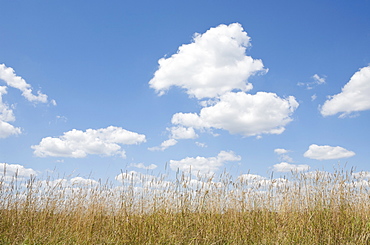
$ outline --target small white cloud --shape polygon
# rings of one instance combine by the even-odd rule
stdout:
[[[346,158],[354,156],[356,154],[352,151],[346,150],[346,149],[339,146],[334,147],[327,145],[320,146],[315,144],[311,144],[313,145],[310,145],[308,150],[304,153],[304,157],[305,157],[318,160],[326,160],[335,159]]]
[[[198,142],[195,142],[196,145],[203,148],[206,148],[208,146],[204,143]]]
[[[213,128],[226,130],[233,134],[241,134],[245,136],[255,136],[261,134],[281,134],[285,129],[285,125],[292,121],[291,115],[299,105],[293,96],[283,99],[273,93],[259,92],[255,95],[247,94],[243,92],[230,92],[221,96],[219,100],[215,105],[203,108],[199,114],[193,113],[176,113],[172,118],[172,123],[176,125],[181,125],[187,127],[192,127],[198,129],[205,129]]]
[[[315,94],[311,96],[311,101],[313,101],[317,99],[317,95]]]
[[[256,60],[251,57],[246,55],[246,49],[250,44],[250,38],[239,23],[227,25],[220,25],[207,31],[203,34],[196,34],[192,43],[183,45],[178,49],[177,53],[168,58],[163,58],[158,61],[159,67],[154,76],[149,83],[151,88],[155,89],[158,94],[162,95],[173,86],[177,86],[186,90],[189,95],[198,99],[217,97],[225,93],[235,90],[248,91],[252,89],[252,84],[247,83],[247,79],[252,75],[258,72],[268,72],[263,67],[262,60]]]
[[[144,183],[156,181],[158,178],[152,175],[143,174],[139,172],[133,171],[129,171],[131,172],[125,172],[120,174],[115,177],[116,180],[122,183],[132,183],[137,184],[141,183],[142,184]]]
[[[3,102],[2,97],[3,95],[7,93],[7,87],[5,86],[0,86],[0,138],[6,138],[10,136],[11,135],[16,135],[21,133],[21,129],[13,126],[8,122],[12,122],[15,121],[15,116],[14,118],[13,110],[9,108],[7,104]]]
[[[26,83],[26,82],[23,78],[16,75],[14,70],[10,67],[6,67],[5,64],[0,64],[0,79],[5,81],[6,84],[11,87],[18,89],[22,92],[22,94],[28,101],[33,102],[39,102],[46,103],[47,101],[47,95],[43,94],[42,94],[39,90],[35,96],[32,92],[32,88],[30,84]]]
[[[285,149],[279,148],[278,148],[273,151],[278,154],[279,154],[279,155],[288,153],[289,151]]]
[[[195,133],[194,128],[190,127],[186,128],[181,126],[175,126],[177,127],[172,127],[168,129],[171,133],[171,138],[174,139],[194,139],[198,137],[199,136]]]
[[[202,174],[211,174],[215,172],[227,162],[236,161],[240,161],[242,158],[231,151],[227,152],[228,151],[222,151],[215,157],[211,157],[207,158],[198,156],[194,158],[192,157],[188,157],[178,161],[174,160],[170,160],[170,165],[171,169],[176,170],[178,169],[182,171],[187,171],[191,170],[195,174],[199,173]]]
[[[342,92],[330,97],[324,104],[321,108],[320,111],[323,116],[327,116],[334,115],[338,113],[343,113],[339,116],[342,118],[347,116],[354,112],[362,111],[366,110],[370,110],[370,66],[362,68],[353,75],[348,83],[342,88]]]
[[[176,145],[178,142],[177,140],[173,139],[169,139],[167,140],[163,142],[162,142],[160,146],[152,147],[148,148],[148,150],[153,151],[163,151],[172,146]]]
[[[10,124],[1,120],[0,121],[0,138],[6,138],[10,136],[11,135],[17,135],[21,133],[21,129],[13,126],[13,125]]]
[[[289,162],[289,163],[293,162],[293,159],[288,155],[286,154],[290,152],[290,151],[285,149],[279,148],[278,148],[274,150],[275,153],[279,155],[279,159],[284,162]]]
[[[253,174],[243,174],[238,177],[238,180],[244,182],[254,182],[259,181],[267,179],[266,178],[262,176]]]
[[[153,164],[151,164],[147,166],[142,163],[131,163],[130,166],[142,169],[151,170],[157,168],[157,165]]]
[[[29,101],[34,102],[38,102],[47,103],[47,95],[43,94],[38,90],[37,95],[33,95],[31,85],[27,83],[24,79],[16,75],[14,70],[10,67],[6,67],[5,64],[0,64],[0,81],[4,81],[7,86],[11,87],[18,89],[22,92],[22,96],[26,98]],[[16,127],[9,123],[15,121],[15,117],[14,116],[13,111],[3,100],[3,95],[7,93],[7,87],[5,86],[0,86],[0,138],[6,138],[12,135],[16,135],[21,133],[21,129]]]
[[[326,82],[326,81],[325,77],[321,77],[317,74],[316,74],[311,77],[314,79],[315,83],[319,85],[327,83]]]
[[[121,145],[139,144],[146,141],[145,136],[134,132],[129,131],[119,127],[109,126],[110,127],[95,130],[93,129],[87,129],[84,133],[84,131],[74,129],[65,133],[61,136],[57,138],[47,137],[42,139],[39,145],[34,145],[30,147],[34,150],[34,154],[39,157],[53,156],[54,157],[66,157],[81,158],[85,157],[89,154],[95,154],[108,156],[117,155],[125,156],[125,151],[121,149]]]
[[[300,171],[306,171],[310,169],[311,168],[307,165],[300,165],[290,164],[286,162],[282,162],[278,164],[275,164],[273,167],[274,171],[279,172],[283,172]]]
[[[100,183],[92,179],[87,179],[80,177],[75,177],[70,180],[70,184],[73,186],[86,186],[90,187],[96,185],[97,185]]]
[[[315,81],[311,82],[306,82],[308,83],[298,82],[297,85],[300,86],[305,86],[306,88],[306,89],[310,90],[314,88],[316,86],[321,85],[326,83],[326,79],[325,76],[321,77],[317,74],[314,74],[311,78]]]

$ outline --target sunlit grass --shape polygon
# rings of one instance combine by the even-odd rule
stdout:
[[[367,173],[356,173],[335,170],[332,174],[325,172],[294,173],[288,178],[267,179],[255,175],[247,174],[234,178],[225,172],[218,177],[212,176],[194,178],[191,174],[180,173],[172,180],[164,176],[140,175],[133,172],[123,173],[116,179],[123,183],[118,186],[108,183],[76,179],[67,184],[65,179],[54,179],[40,180],[34,177],[26,179],[0,177],[0,244],[370,244],[370,213],[369,182]]]

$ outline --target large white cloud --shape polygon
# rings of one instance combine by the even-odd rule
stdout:
[[[216,172],[221,167],[227,162],[236,161],[240,161],[242,158],[231,151],[227,152],[228,151],[222,151],[215,157],[211,157],[207,158],[198,156],[194,158],[192,157],[188,157],[178,161],[174,160],[170,160],[170,165],[171,169],[176,170],[178,169],[182,171],[187,171],[191,170],[195,174],[199,173],[202,174],[207,174]]]
[[[299,105],[292,95],[285,99],[278,97],[275,93],[259,92],[254,95],[241,92],[228,92],[220,97],[219,101],[210,106],[202,108],[199,114],[193,113],[178,113],[172,116],[172,123],[176,125],[181,125],[187,127],[192,127],[198,129],[210,128],[223,129],[228,131],[233,134],[241,134],[245,136],[251,136],[263,134],[281,134],[285,129],[285,125],[292,121],[291,115]]]
[[[320,146],[315,144],[311,144],[313,145],[310,145],[308,150],[304,153],[304,157],[305,157],[318,160],[326,160],[335,159],[346,158],[351,157],[355,155],[355,152],[351,151],[348,150],[342,147],[338,146],[335,147],[327,145]]]
[[[139,144],[145,142],[146,140],[144,135],[129,131],[119,127],[109,126],[110,127],[95,130],[93,129],[87,129],[84,133],[84,131],[74,129],[65,133],[61,136],[57,138],[49,137],[43,138],[39,144],[32,146],[35,155],[39,157],[53,156],[56,157],[66,157],[81,158],[85,157],[89,154],[94,154],[110,156],[115,155],[120,155],[125,158],[125,151],[121,149],[121,145]]]
[[[328,100],[324,104],[321,109],[321,115],[326,116],[334,115],[338,113],[342,113],[339,117],[344,117],[348,115],[353,112],[359,111],[370,110],[370,66],[362,68],[353,75],[348,83],[342,88],[342,92],[333,96]]]
[[[252,89],[252,85],[246,81],[250,76],[260,71],[266,71],[261,60],[255,60],[251,57],[246,55],[246,49],[250,44],[250,38],[239,23],[235,23],[228,25],[220,25],[207,31],[203,34],[195,34],[194,38],[192,43],[183,45],[178,49],[177,53],[168,58],[163,58],[158,61],[159,67],[154,76],[149,83],[151,88],[155,89],[158,94],[162,95],[173,86],[183,87],[190,96],[199,99],[216,97],[230,91],[236,89],[244,91],[248,91]]]

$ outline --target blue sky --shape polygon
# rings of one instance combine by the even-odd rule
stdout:
[[[0,52],[0,163],[10,169],[20,168],[26,174],[47,175],[50,171],[88,178],[114,180],[121,171],[132,171],[156,175],[169,169],[172,174],[178,169],[205,173],[219,173],[225,170],[236,176],[248,172],[268,177],[272,172],[283,175],[291,171],[331,170],[339,164],[370,172],[369,151],[370,89],[370,0],[348,1],[189,1],[185,3],[173,1],[104,1],[1,1]]]

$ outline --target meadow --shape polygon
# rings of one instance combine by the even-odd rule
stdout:
[[[370,218],[369,173],[339,170],[334,169],[332,173],[321,171],[290,173],[288,177],[278,178],[265,178],[251,174],[240,175],[236,178],[225,172],[217,176],[195,176],[189,173],[177,173],[173,180],[167,175],[155,176],[130,172],[122,172],[119,178],[121,185],[116,185],[109,182],[89,181],[76,181],[67,183],[66,178],[53,178],[39,179],[34,176],[27,178],[0,176],[0,244],[370,244]]]

